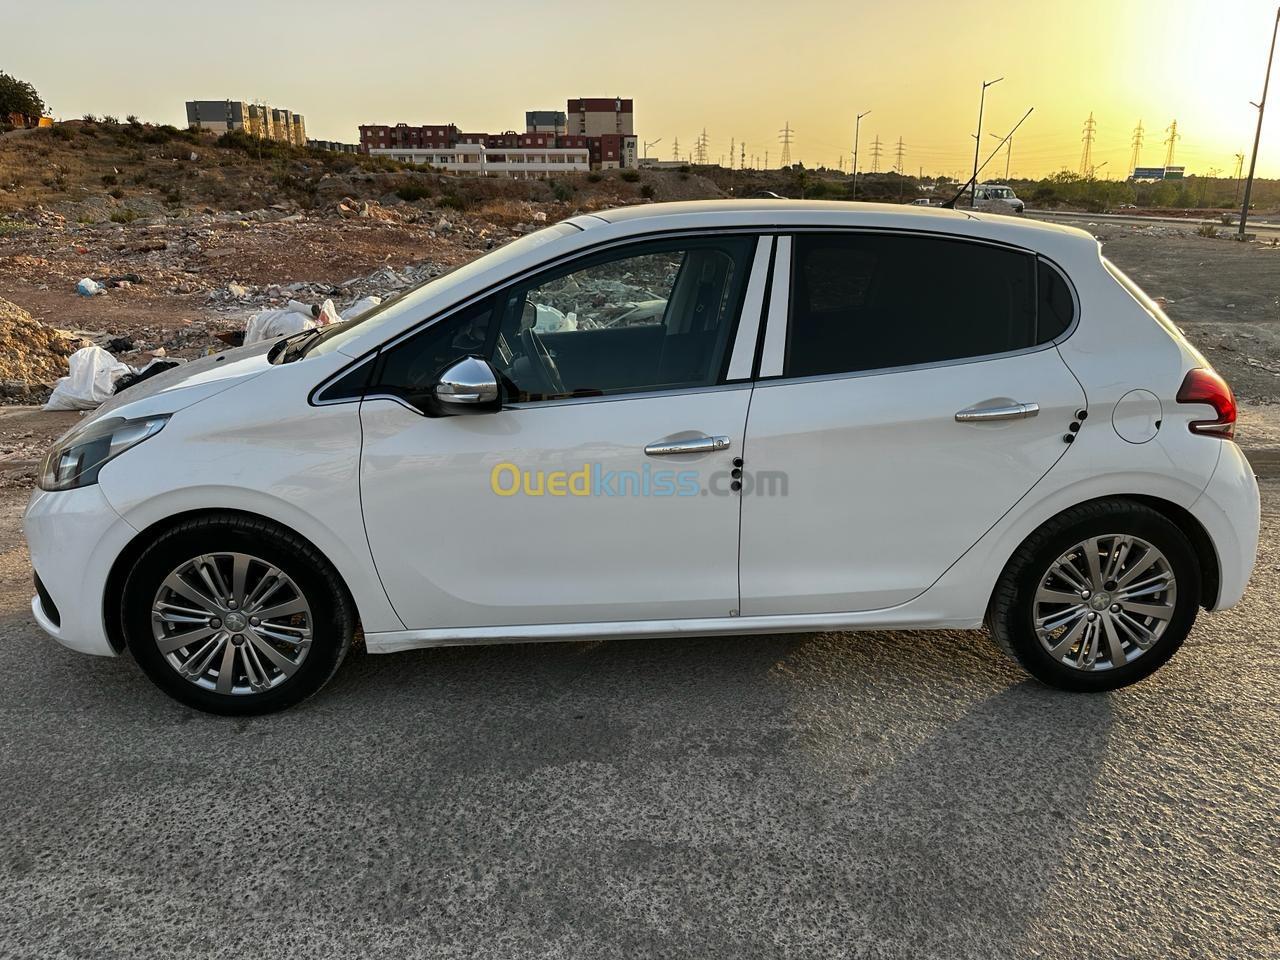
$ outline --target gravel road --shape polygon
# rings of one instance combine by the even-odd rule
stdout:
[[[691,957],[842,956],[897,958],[1260,957],[1280,953],[1280,746],[1280,633],[1276,605],[1280,563],[1280,481],[1265,480],[1263,550],[1247,600],[1235,611],[1204,618],[1178,657],[1148,682],[1095,698],[1055,693],[1028,680],[978,633],[876,633],[506,646],[353,657],[322,695],[287,714],[243,721],[198,715],[164,698],[128,660],[94,660],[60,649],[30,622],[27,556],[17,525],[25,494],[0,490],[0,954],[6,957],[157,956]]]

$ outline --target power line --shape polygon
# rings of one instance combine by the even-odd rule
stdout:
[[[790,149],[794,132],[789,125],[789,120],[784,124],[784,128],[779,133],[779,139],[782,144],[781,167],[786,168],[791,165],[791,158]]]
[[[1092,111],[1083,126],[1082,137],[1083,145],[1079,169],[1080,176],[1091,177],[1093,171],[1092,156],[1092,147],[1096,134],[1096,123]]]

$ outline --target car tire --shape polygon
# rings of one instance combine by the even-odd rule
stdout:
[[[207,712],[225,715],[258,715],[284,709],[314,694],[332,678],[353,642],[356,617],[348,592],[332,565],[308,541],[266,520],[231,514],[216,514],[186,520],[164,532],[140,554],[124,585],[121,620],[128,649],[154,683],[177,701]]]
[[[1120,688],[1149,676],[1177,651],[1193,626],[1200,605],[1201,571],[1196,553],[1184,532],[1164,515],[1144,504],[1124,499],[1105,499],[1079,505],[1048,521],[1021,545],[1007,564],[991,598],[986,622],[997,645],[1043,683],[1063,690],[1091,692]],[[1098,560],[1096,568],[1089,563],[1090,554]]]

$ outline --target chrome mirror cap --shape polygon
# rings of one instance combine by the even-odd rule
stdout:
[[[449,366],[440,376],[434,387],[434,396],[444,410],[452,410],[456,412],[478,412],[488,409],[496,409],[499,402],[500,392],[496,373],[488,362],[478,357],[467,357]]]

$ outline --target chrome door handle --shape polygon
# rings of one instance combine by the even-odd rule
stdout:
[[[645,445],[644,454],[651,456],[662,456],[684,454],[713,452],[728,449],[731,444],[730,438],[726,436],[706,436],[687,440],[661,441]]]
[[[1039,412],[1039,406],[1035,403],[1012,403],[1012,404],[982,407],[970,407],[955,413],[956,422],[988,422],[1025,419],[1035,417]]]

